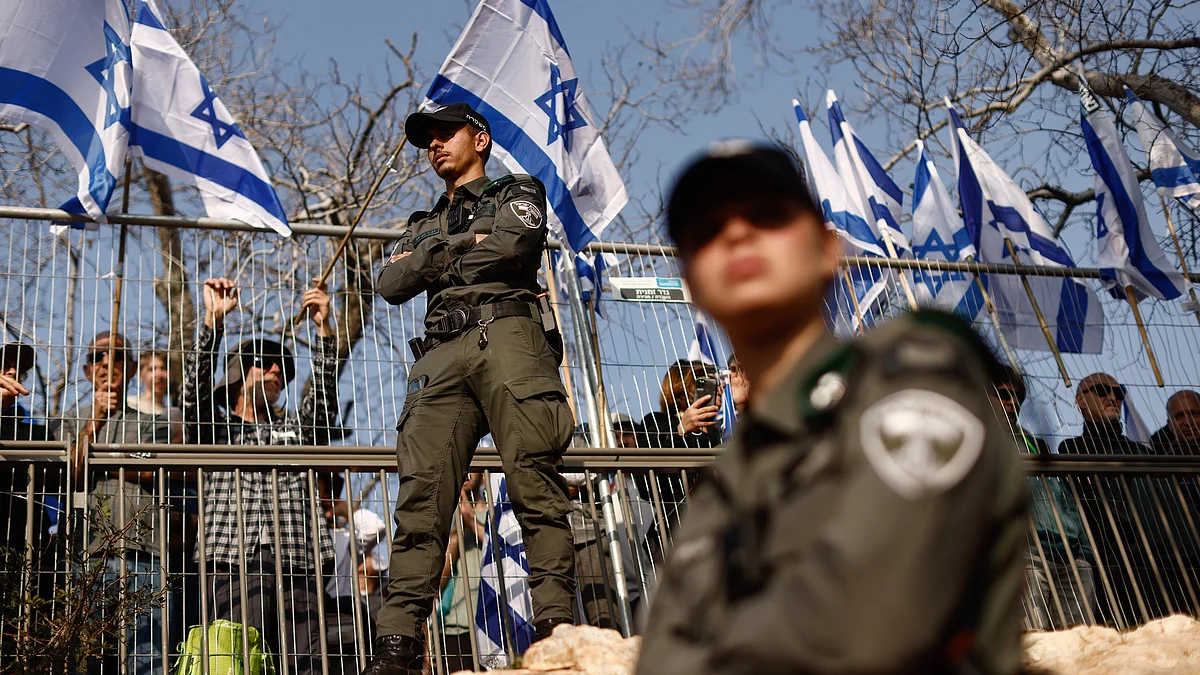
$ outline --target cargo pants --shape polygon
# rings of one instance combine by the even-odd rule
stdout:
[[[525,316],[496,319],[487,325],[487,347],[480,348],[480,327],[473,327],[448,343],[437,346],[418,361],[409,375],[407,396],[397,427],[399,482],[386,600],[377,617],[378,635],[422,636],[437,590],[460,490],[478,441],[490,431],[502,460],[509,498],[520,525],[526,551],[535,621],[573,617],[575,587],[572,533],[569,526],[567,488],[561,474],[562,455],[572,436],[574,421],[558,371],[558,358],[552,351],[538,322]]]

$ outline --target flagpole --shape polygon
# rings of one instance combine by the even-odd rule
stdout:
[[[847,285],[848,292],[856,315],[858,320],[859,332],[860,336],[865,330],[865,322],[859,304],[854,284],[847,268],[843,266],[842,271],[844,279]]]
[[[1141,338],[1155,376],[1158,387],[1166,387],[1149,339],[1148,333],[1142,318],[1137,300],[1132,285],[1126,285],[1125,290],[1126,296],[1132,311],[1140,333]]]
[[[1200,321],[1200,301],[1197,300],[1197,295],[1193,284],[1192,284],[1188,267],[1181,243],[1173,223],[1165,198],[1159,194],[1161,204],[1168,229],[1175,247],[1183,275],[1188,287],[1188,289],[1193,306],[1198,308],[1194,313],[1199,323]]]
[[[890,258],[898,260],[899,257],[893,243],[887,227],[883,219],[878,219],[878,226],[884,243]],[[913,291],[903,270],[898,272],[901,284],[911,308],[914,313],[918,310],[918,305]]]
[[[576,415],[574,397],[569,366],[566,361],[564,353],[564,362],[560,367],[560,371],[567,394],[568,401],[574,420]],[[543,260],[547,270],[546,276],[549,289],[549,293],[553,294],[557,288],[555,273],[550,259],[549,250],[543,252]],[[558,303],[554,302],[552,294],[550,304],[555,319],[555,323],[559,330],[561,336],[563,329],[563,324]],[[565,350],[565,340],[562,348]]]
[[[1010,365],[1015,369],[1019,369],[1018,363],[1004,334],[999,319],[997,311],[991,297],[982,281],[981,275],[977,274],[973,274],[977,286],[985,303],[985,307],[988,313],[991,322],[996,332],[998,341]],[[974,256],[967,256],[967,262],[974,262]]]
[[[381,170],[366,196],[358,212],[341,240],[319,279],[316,285],[319,287],[325,284],[338,260],[347,246],[356,228],[364,216],[365,212],[381,186],[382,182],[391,171],[394,164],[399,157],[406,142],[406,136],[402,136],[394,151]],[[293,318],[292,325],[299,325],[307,315],[306,311],[301,311]]]
[[[111,315],[108,366],[110,372],[114,362],[116,346],[113,336],[117,333],[121,307],[127,245],[127,237],[128,225],[123,222],[120,227],[118,250],[113,293],[112,310]],[[127,214],[129,209],[132,158],[127,156],[125,160],[122,205],[122,214]]]
[[[1034,294],[1032,287],[1024,272],[1020,272],[1020,277],[1035,314],[1040,328],[1054,357],[1065,386],[1071,387],[1071,381],[1060,352]],[[1016,250],[1010,238],[1005,237],[1005,244],[1015,264],[1021,264]]]

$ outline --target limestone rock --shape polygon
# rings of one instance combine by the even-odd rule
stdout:
[[[635,666],[641,638],[636,636],[625,640],[618,631],[587,626],[564,625],[556,626],[551,636],[530,646],[522,660],[522,669],[501,671],[507,675],[632,675]],[[467,670],[453,675],[470,675]]]
[[[1056,675],[1159,675],[1169,673],[1200,673],[1200,622],[1182,614],[1150,622],[1136,630],[1122,634],[1108,627],[1082,626],[1065,631],[1029,633],[1025,635],[1025,662],[1031,669]]]

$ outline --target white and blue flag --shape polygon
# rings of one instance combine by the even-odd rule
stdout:
[[[1188,199],[1191,208],[1200,208],[1200,154],[1179,141],[1166,125],[1131,91],[1126,87],[1126,95],[1129,101],[1126,117],[1137,130],[1144,151],[1147,155],[1152,178],[1163,196]]]
[[[695,325],[696,336],[689,348],[688,357],[689,361],[697,361],[705,364],[719,367],[719,352],[716,339],[705,315],[699,313]],[[721,408],[718,414],[717,419],[723,430],[723,437],[728,439],[731,435],[736,421],[736,410],[733,401],[731,385],[727,378],[721,378],[722,388]]]
[[[1104,285],[1116,299],[1125,299],[1125,287],[1132,287],[1136,298],[1152,297],[1167,300],[1179,297],[1186,288],[1183,276],[1176,271],[1158,244],[1149,224],[1139,181],[1113,121],[1100,107],[1088,89],[1084,86],[1081,90],[1081,122],[1085,141],[1095,173],[1095,190],[1097,210],[1098,265]]]
[[[852,198],[842,178],[814,137],[811,126],[798,101],[793,98],[793,104],[807,161],[806,166],[811,184],[820,202],[825,225],[836,231],[843,242],[843,250],[848,255],[886,257],[875,230],[858,200]],[[887,277],[881,269],[857,266],[848,268],[854,287],[850,288],[841,277],[834,283],[832,321],[834,331],[846,333],[860,332],[862,328],[852,305],[855,298],[865,324],[873,324],[882,305],[886,302]]]
[[[864,212],[870,215],[880,237],[886,232],[890,237],[898,255],[902,257],[909,251],[908,239],[900,227],[903,193],[857,135],[845,118],[834,92],[829,89],[826,99],[836,167],[844,182],[851,199],[857,201]]]
[[[46,129],[79,174],[77,195],[62,208],[72,212],[87,214],[99,222],[106,222],[105,213],[124,163],[130,119],[131,75],[128,15],[122,0],[0,0],[0,117],[11,122],[24,122]]]
[[[1122,413],[1126,436],[1134,442],[1145,445],[1149,445],[1152,439],[1152,433],[1133,403],[1128,387],[1121,386],[1125,393],[1125,398],[1122,404]]]
[[[918,139],[917,144],[919,155],[914,181],[912,213],[913,233],[911,251],[914,258],[925,260],[964,261],[975,256],[974,245],[928,151]],[[953,312],[972,323],[984,305],[983,295],[972,273],[917,269],[913,273],[918,299]]]
[[[959,196],[965,225],[974,242],[980,262],[1013,263],[1004,240],[1011,240],[1022,264],[1052,267],[1076,267],[1075,263],[1057,241],[1051,228],[1033,206],[1025,193],[970,136],[953,107],[949,105],[958,173]],[[1028,275],[1028,280],[1041,311],[1052,332],[1058,350],[1070,353],[1099,353],[1103,346],[1104,317],[1099,299],[1090,287],[1076,279]],[[989,275],[988,284],[1001,324],[1009,343],[1019,348],[1035,350],[1050,350],[1019,275]]]
[[[134,64],[131,149],[141,156],[146,166],[181,182],[198,188],[209,217],[234,219],[287,236],[291,234],[286,215],[259,156],[192,60],[164,27],[161,14],[152,0],[144,0],[140,4],[131,33],[131,51]]]
[[[495,501],[482,544],[483,548],[475,623],[481,665],[489,669],[505,668],[509,665],[505,624],[506,619],[512,631],[512,653],[522,654],[533,641],[534,635],[532,602],[528,580],[528,563],[522,539],[520,526],[508,497],[505,476],[501,473],[490,473],[489,487]]]
[[[603,278],[605,270],[618,264],[620,260],[615,254],[604,252],[580,253],[572,255],[575,261],[574,272],[579,277],[581,300],[585,307],[590,306],[601,316],[603,316],[601,301],[603,288]],[[557,281],[561,298],[565,303],[569,297],[564,276],[573,272],[567,268],[566,261],[571,252],[551,251],[551,261],[559,275]]]
[[[510,171],[527,173],[543,181],[551,214],[550,227],[576,252],[595,239],[628,201],[625,186],[601,138],[598,122],[586,100],[562,34],[546,0],[482,0],[427,92],[428,106],[465,102],[484,116],[490,124],[495,147],[493,153]]]

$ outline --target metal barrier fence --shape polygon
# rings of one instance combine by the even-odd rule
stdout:
[[[226,672],[232,662],[250,673],[253,660],[229,661],[229,654],[269,653],[278,673],[356,674],[370,655],[376,617],[386,585],[395,493],[389,448],[345,448],[335,457],[327,448],[259,447],[249,456],[235,447],[92,447],[85,493],[54,492],[70,482],[61,445],[4,442],[2,469],[22,472],[30,481],[19,494],[0,494],[5,503],[68,504],[51,535],[41,531],[33,510],[25,511],[23,565],[5,568],[6,588],[18,590],[22,599],[0,624],[0,659],[24,654],[22,640],[49,640],[36,626],[66,626],[90,635],[109,613],[107,640],[88,662],[94,673]],[[1079,624],[1105,624],[1125,629],[1171,613],[1198,614],[1200,587],[1200,456],[1082,456],[1025,457],[1032,504],[1025,604],[1027,629],[1057,629]],[[574,505],[570,518],[576,545],[578,622],[636,632],[655,585],[657,570],[689,491],[714,450],[572,448],[565,461]],[[481,448],[462,494],[440,588],[428,626],[430,672],[446,674],[516,652],[511,625],[506,625],[500,653],[489,653],[477,632],[482,561],[502,507],[489,470],[498,462],[494,448]],[[214,501],[230,509],[238,531],[224,533],[245,565],[216,562],[203,515]],[[291,536],[318,560],[327,541],[334,558],[319,565],[286,565],[276,552],[288,549]],[[195,630],[223,619],[259,630],[259,636]],[[289,498],[299,500],[305,516],[300,532],[279,521]],[[379,484],[358,498],[336,498],[336,482]],[[252,530],[252,512],[273,518],[268,541]],[[249,493],[243,486],[265,478],[266,494]],[[511,587],[501,567],[492,587]],[[180,666],[187,652],[203,657]],[[333,460],[355,469],[330,470]],[[527,597],[506,599],[527,606]]]

